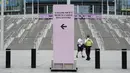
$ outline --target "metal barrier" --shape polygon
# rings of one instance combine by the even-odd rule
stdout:
[[[36,68],[36,49],[32,48],[34,49],[31,49],[31,68]]]
[[[6,68],[10,68],[11,66],[11,49],[6,49]]]
[[[96,69],[100,69],[100,50],[101,49],[97,48],[95,50],[95,67]]]
[[[11,49],[6,49],[6,68],[11,68]],[[31,49],[31,68],[36,68],[36,49]]]
[[[127,69],[127,49],[122,49],[122,69]]]

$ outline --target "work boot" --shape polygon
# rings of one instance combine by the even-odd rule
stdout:
[[[82,58],[85,58],[85,56],[82,56]]]
[[[88,61],[92,58],[88,58],[85,60],[89,60]]]
[[[78,55],[76,55],[76,58],[78,58]]]
[[[88,60],[88,58],[85,59]]]

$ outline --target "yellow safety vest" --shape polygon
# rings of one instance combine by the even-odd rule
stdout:
[[[88,46],[92,46],[93,42],[92,44],[92,39],[91,41],[90,39],[86,41],[85,45]]]

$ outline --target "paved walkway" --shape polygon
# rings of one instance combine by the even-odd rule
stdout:
[[[0,51],[0,73],[51,73],[50,69],[49,69],[51,65],[52,55],[53,51],[51,50],[41,50],[37,51],[37,67],[36,69],[32,69],[31,66],[31,51],[23,50],[17,50],[19,51],[14,50],[10,52],[12,53],[11,57],[11,68],[7,69],[5,67],[5,51]],[[91,53],[91,59],[90,61],[86,61],[84,57],[84,59],[80,57],[80,55],[79,53],[79,58],[77,60],[77,65],[78,69],[77,73],[130,73],[130,51],[127,52],[127,56],[128,60],[127,65],[128,69],[121,69],[121,51],[101,51],[101,69],[95,69],[95,53],[94,49]],[[61,72],[52,72],[55,73],[63,73]],[[66,73],[65,71],[64,73]],[[71,73],[70,71],[69,73]]]

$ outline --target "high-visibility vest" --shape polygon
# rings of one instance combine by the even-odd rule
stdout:
[[[88,39],[85,44],[87,46],[92,46],[93,43],[91,39]]]

